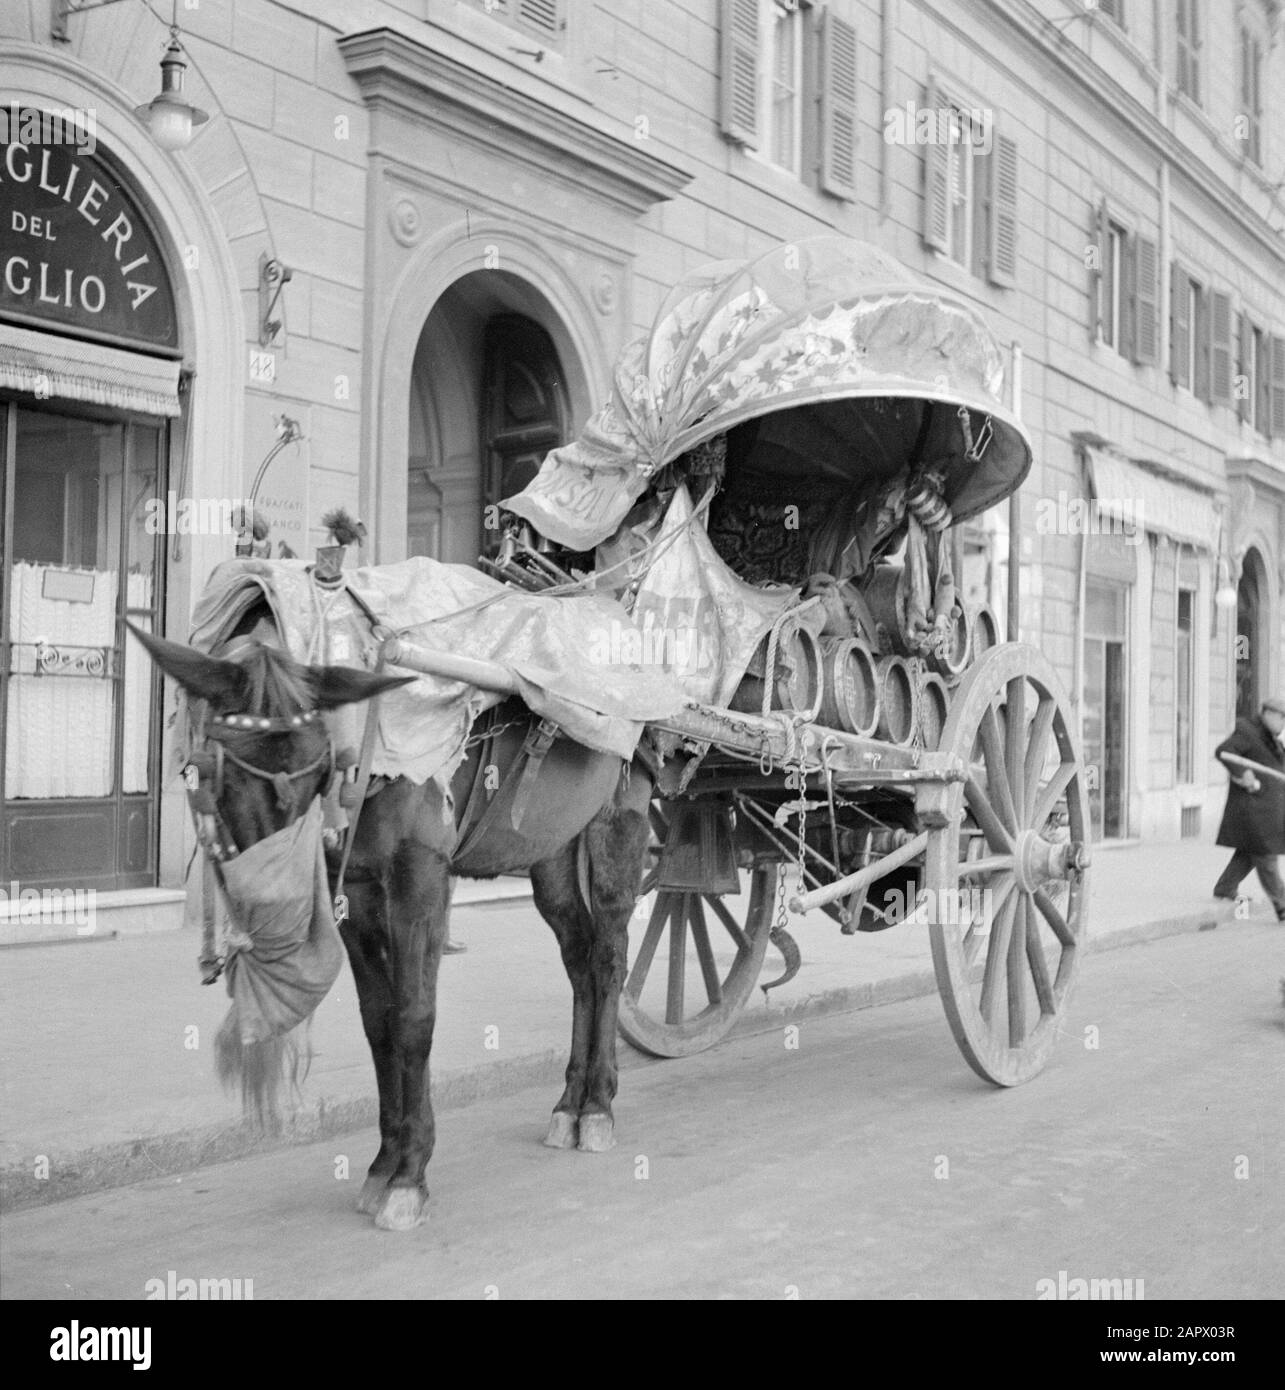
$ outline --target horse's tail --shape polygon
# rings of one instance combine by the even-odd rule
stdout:
[[[259,1129],[275,1133],[283,1127],[283,1095],[297,1102],[300,1098],[300,1087],[307,1074],[312,1056],[306,1022],[280,1035],[248,1043],[242,1039],[237,1005],[234,1001],[215,1038],[215,1066],[217,1077],[230,1094],[240,1090],[243,1112]]]

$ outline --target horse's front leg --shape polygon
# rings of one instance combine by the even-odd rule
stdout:
[[[438,969],[448,926],[450,883],[446,856],[412,841],[404,841],[395,852],[387,875],[389,926],[392,959],[393,1045],[400,1080],[401,1110],[397,1163],[375,1211],[375,1225],[383,1230],[410,1230],[426,1219],[428,1194],[424,1174],[435,1144],[435,1127],[430,1095],[429,1059],[435,1021]]]
[[[375,1068],[379,1098],[380,1149],[370,1167],[357,1203],[357,1211],[372,1215],[398,1163],[402,1109],[400,1069],[394,1046],[393,1029],[394,1018],[391,966],[387,948],[386,910],[382,885],[373,880],[348,887],[350,915],[339,927],[356,983],[361,1018]]]
[[[640,884],[643,854],[647,843],[647,819],[635,809],[613,809],[599,814],[586,830],[592,910],[589,961],[593,1012],[584,1098],[580,1115],[578,1148],[587,1152],[605,1151],[614,1145],[614,1123],[612,1108],[618,1085],[617,1050],[619,999],[626,973],[628,925]]]
[[[576,846],[574,841],[556,855],[531,867],[533,898],[538,910],[554,931],[573,994],[572,1042],[563,1092],[553,1111],[544,1143],[551,1148],[567,1149],[575,1147],[579,1136],[579,1115],[583,1105],[593,1026],[593,995],[589,956],[592,928],[578,891],[576,879]]]

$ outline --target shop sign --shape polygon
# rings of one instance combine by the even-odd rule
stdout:
[[[158,246],[146,218],[110,166],[81,143],[27,141],[36,123],[5,122],[0,150],[0,317],[164,351],[179,348],[174,296]]]

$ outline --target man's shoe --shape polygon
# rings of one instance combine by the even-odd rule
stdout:
[[[443,954],[459,954],[467,952],[467,946],[461,943],[448,939],[443,948]]]

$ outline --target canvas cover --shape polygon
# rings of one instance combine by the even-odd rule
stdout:
[[[909,398],[977,411],[976,426],[989,416],[994,434],[978,461],[966,460],[968,437],[958,429],[943,460],[952,479],[947,496],[956,520],[964,520],[1012,493],[1030,468],[1031,449],[1026,433],[1002,402],[1003,371],[1000,351],[976,311],[964,301],[920,279],[877,247],[831,235],[789,242],[750,262],[714,262],[685,277],[667,297],[650,332],[625,350],[615,370],[611,398],[588,422],[577,441],[549,453],[534,481],[502,504],[556,543],[585,552],[613,535],[656,471],[689,450],[745,421],[780,412],[802,412],[840,402]],[[861,469],[855,440],[851,467]]]
[[[630,616],[613,597],[597,592],[558,597],[521,592],[469,567],[414,557],[395,564],[357,568],[346,572],[347,583],[381,625],[427,647],[501,663],[518,674],[523,700],[534,713],[553,719],[571,739],[591,749],[630,759],[646,721],[666,718],[680,709],[685,694],[670,673],[656,664],[634,659],[619,635],[634,628]],[[365,611],[343,590],[327,592],[314,585],[305,561],[237,559],[216,567],[194,611],[191,644],[206,652],[219,646],[251,607],[266,598],[287,648],[299,661],[374,667],[379,644]],[[461,760],[467,735],[477,714],[502,698],[459,682],[420,675],[413,683],[382,695],[372,773],[422,782],[433,776],[446,781]],[[337,743],[358,746],[364,710],[336,710]]]

